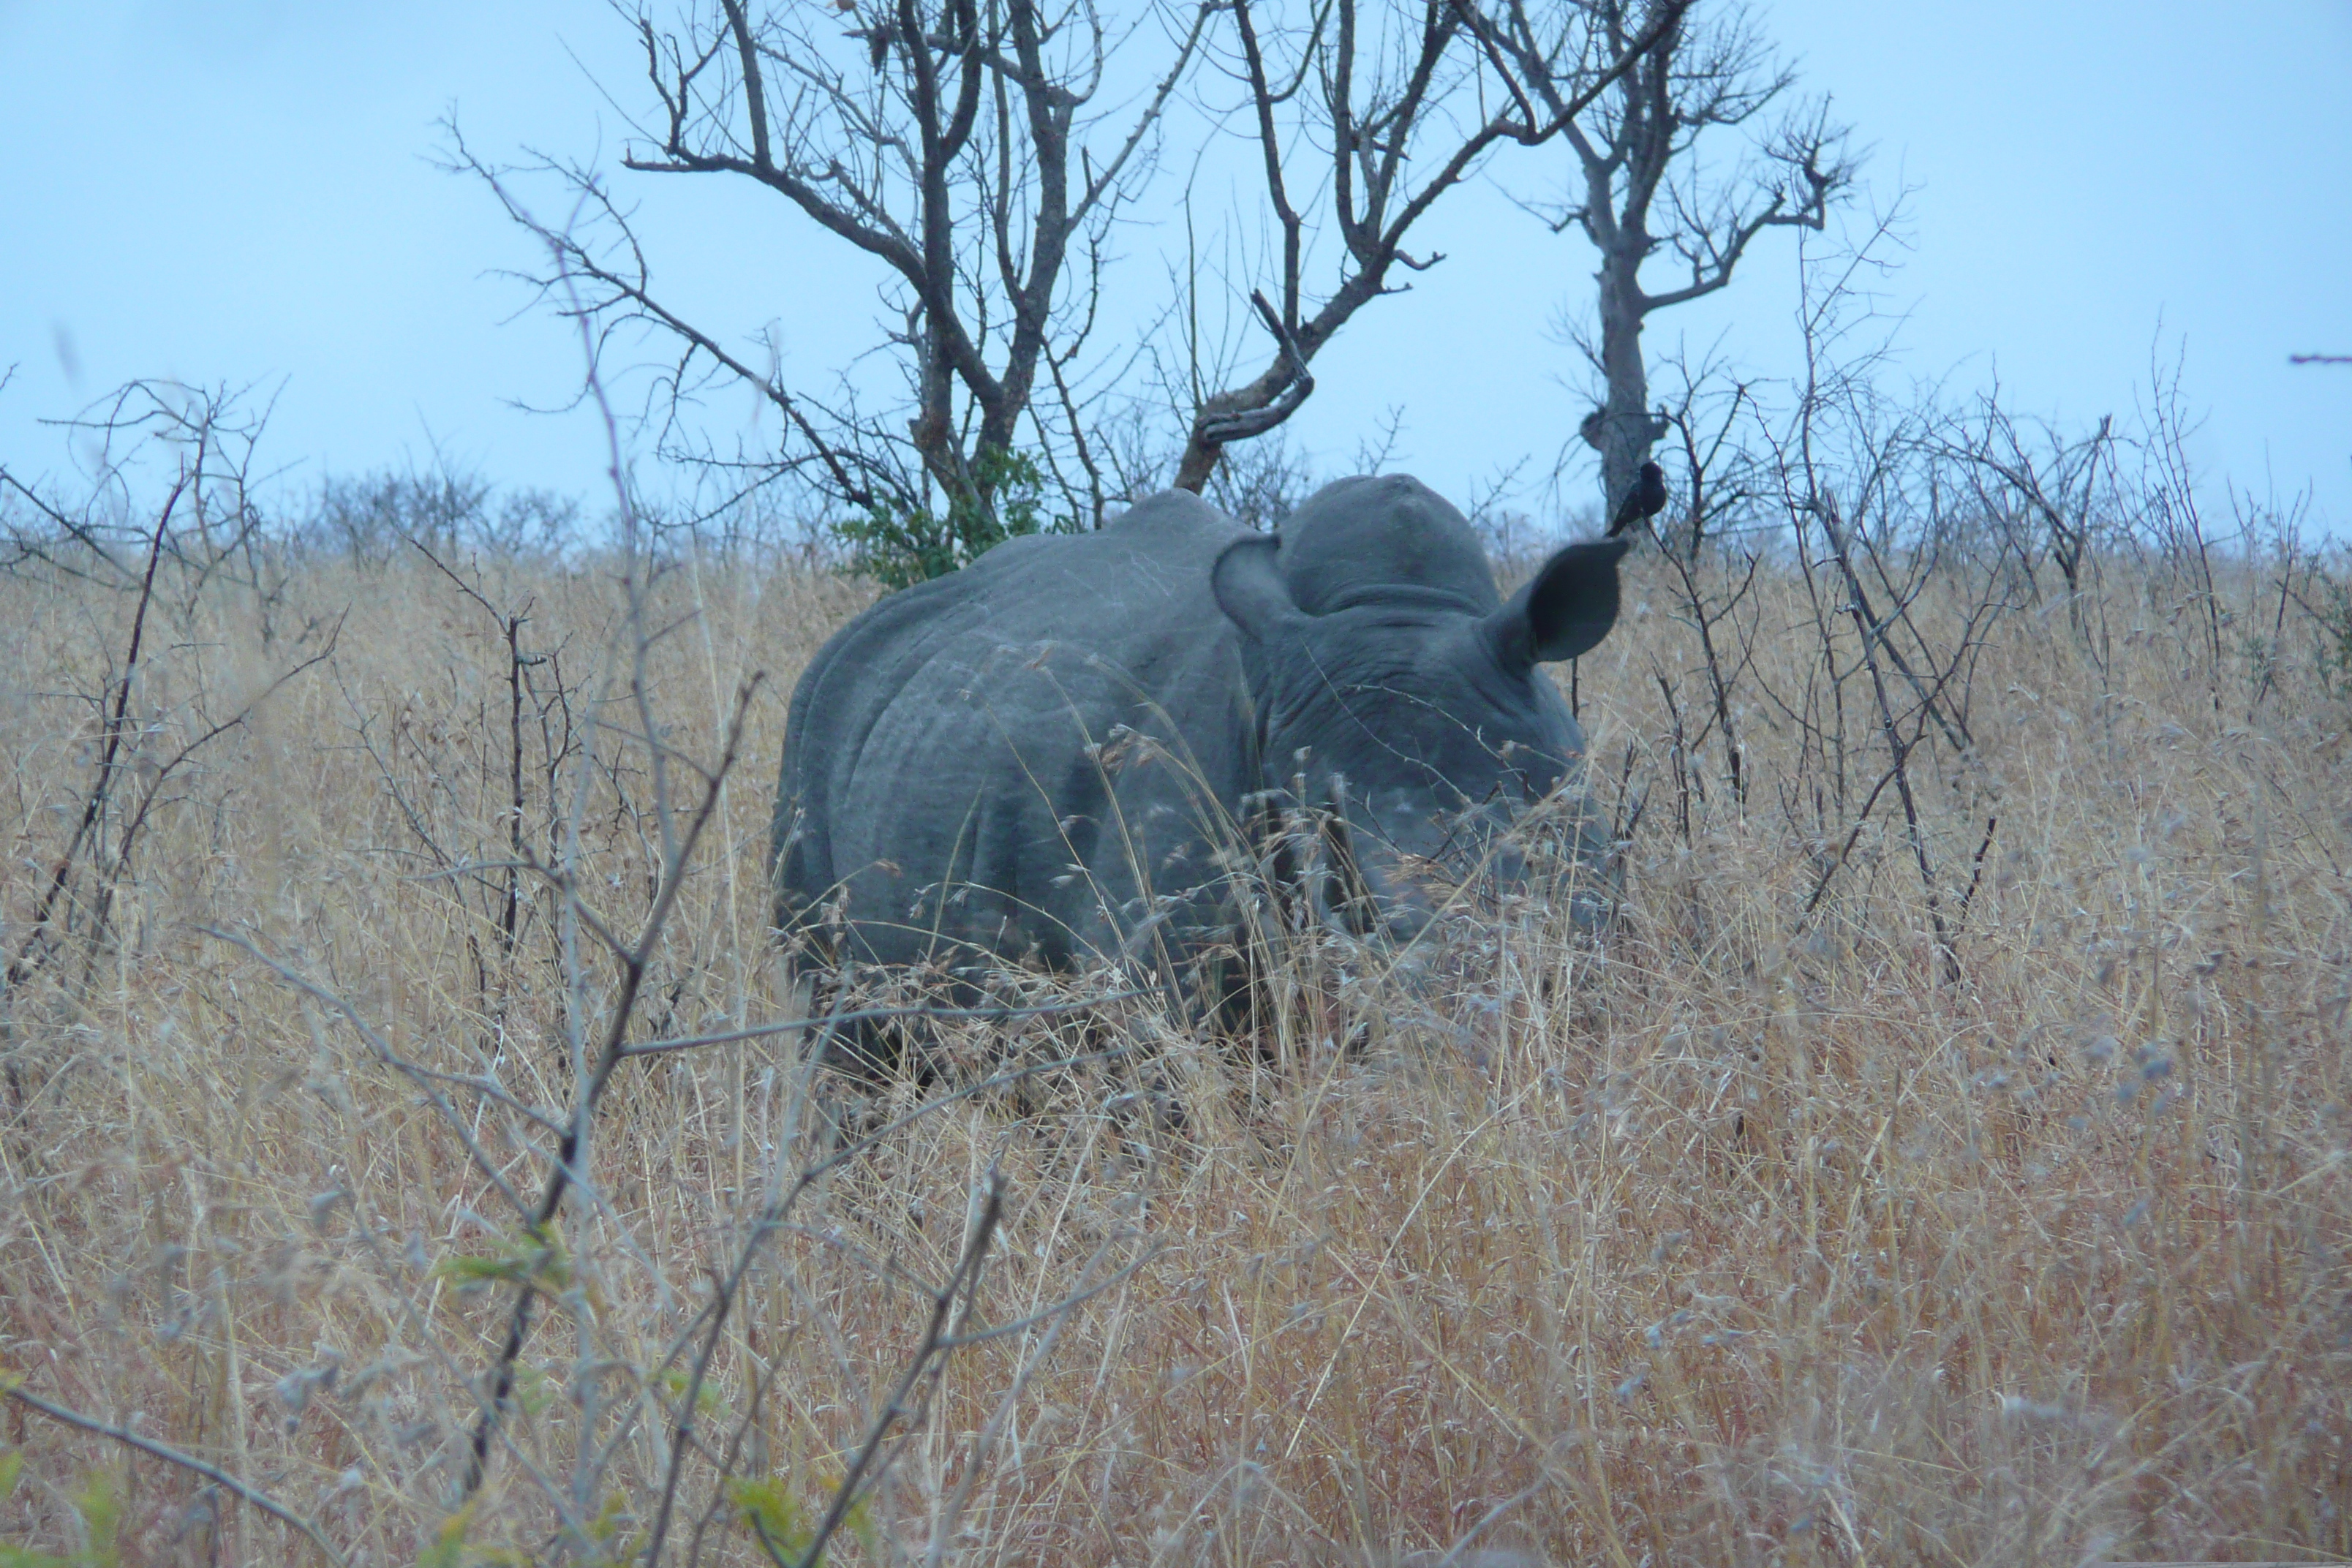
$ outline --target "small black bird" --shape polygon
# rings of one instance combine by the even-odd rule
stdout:
[[[1654,517],[1666,506],[1668,495],[1661,467],[1655,461],[1645,461],[1607,531],[1607,537],[1616,537],[1631,527],[1636,521]]]

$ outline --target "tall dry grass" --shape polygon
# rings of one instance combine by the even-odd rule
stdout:
[[[1635,562],[1624,625],[1578,673],[1600,796],[1633,827],[1622,928],[1593,943],[1538,905],[1458,922],[1433,980],[1391,982],[1339,952],[1255,1057],[1140,1004],[957,1029],[977,1061],[1035,1061],[1129,1043],[1135,1052],[968,1098],[923,1116],[813,1185],[748,1277],[692,1399],[669,1559],[789,1562],[920,1338],[992,1165],[1006,1181],[1006,1215],[956,1332],[1034,1320],[946,1358],[831,1551],[845,1563],[2072,1563],[2111,1557],[2352,1557],[2352,1202],[2346,1051],[2352,958],[2346,711],[2292,644],[2267,689],[2210,649],[2155,575],[2111,569],[2105,649],[2053,610],[1996,621],[1969,686],[1973,752],[1923,745],[1910,765],[1961,979],[1944,980],[1902,816],[1885,795],[1848,852],[1844,832],[1885,762],[1858,720],[1848,757],[1811,746],[1761,690],[1825,700],[1816,624],[1792,573],[1759,576],[1739,721],[1748,798],[1730,798],[1717,739],[1672,754],[1696,654],[1658,562]],[[665,853],[618,591],[604,565],[500,563],[452,578],[415,563],[295,569],[262,618],[253,592],[166,568],[130,706],[125,788],[308,656],[329,653],[170,773],[128,864],[109,870],[119,804],[9,1005],[0,1194],[0,1364],[29,1394],[208,1462],[306,1517],[353,1564],[624,1557],[643,1548],[671,1464],[712,1291],[778,1179],[929,1091],[801,1096],[789,1038],[624,1062],[601,1109],[581,1190],[545,1238],[528,1237],[465,1140],[526,1200],[546,1182],[555,1131],[527,1112],[572,1101],[572,1035],[609,1018],[616,967],[517,856],[576,864],[584,910],[625,931],[646,910]],[[793,1016],[765,939],[764,838],[785,700],[801,665],[864,595],[825,574],[684,557],[656,584],[645,689],[666,745],[708,764],[744,679],[761,670],[746,750],[648,969],[633,1038],[691,1035]],[[31,570],[0,583],[11,957],[89,787],[133,595]],[[23,1465],[0,1509],[0,1542],[131,1561],[312,1561],[314,1545],[205,1480],[13,1403],[0,1435]],[[454,1513],[492,1364],[520,1280],[545,1293],[479,1498]],[[92,887],[120,883],[103,940],[89,932]]]

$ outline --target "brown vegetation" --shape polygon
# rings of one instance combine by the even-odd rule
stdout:
[[[2298,613],[2250,655],[2266,568],[2214,564],[2200,602],[2159,555],[2109,563],[2099,596],[1978,618],[1966,751],[1918,742],[1908,755],[1920,824],[1856,811],[1887,755],[1868,716],[1835,748],[1796,717],[1859,652],[1851,624],[1817,615],[1798,563],[1636,563],[1626,625],[1577,675],[1601,794],[1629,831],[1625,923],[1594,945],[1538,903],[1465,920],[1412,982],[1338,950],[1307,954],[1257,1066],[1141,1002],[948,1029],[1000,1066],[1135,1047],[950,1103],[822,1174],[762,1236],[774,1185],[891,1111],[802,1094],[788,1036],[620,1061],[572,1202],[534,1242],[467,1144],[529,1205],[586,1060],[619,1006],[620,966],[593,928],[631,934],[656,900],[671,824],[690,815],[751,672],[744,755],[772,760],[793,674],[864,592],[819,570],[683,555],[650,585],[642,692],[672,762],[658,788],[632,690],[629,606],[612,560],[454,567],[315,559],[247,584],[166,558],[150,595],[25,564],[0,584],[10,696],[6,1131],[0,1139],[0,1367],[29,1394],[208,1462],[308,1520],[352,1563],[641,1552],[677,1461],[671,1555],[792,1561],[893,1386],[910,1393],[831,1550],[841,1561],[1343,1563],[1993,1562],[2352,1552],[2352,1175],[2347,1175],[2347,708],[2323,682],[2326,624]],[[195,1476],[16,1405],[4,1438],[21,1457],[0,1540],[77,1551],[110,1484],[122,1560],[303,1561],[319,1549]],[[632,1045],[790,1016],[764,936],[765,778],[729,778],[623,1026]],[[1706,692],[1685,588],[1730,599],[1743,805],[1681,692]],[[518,1285],[540,1302],[478,1499],[450,1523]],[[908,1369],[994,1171],[1004,1209],[943,1334],[1029,1322]],[[29,926],[118,728],[113,785],[47,930]],[[1950,645],[1975,612],[1950,570],[1911,601],[1926,644]],[[317,652],[327,654],[175,769],[160,764]],[[701,1313],[750,1239],[764,1240],[715,1340]],[[121,718],[109,705],[138,605],[151,619]],[[1948,965],[1921,896],[1920,863],[1939,888]],[[575,865],[580,917],[537,870]],[[126,861],[121,832],[150,784],[161,784]]]
[[[624,499],[612,549],[538,555],[454,501],[429,537],[392,524],[271,531],[245,485],[257,430],[177,388],[128,388],[102,426],[103,480],[78,510],[18,486],[0,594],[12,826],[0,1002],[1,1560],[616,1561],[1229,1563],[2077,1563],[2098,1557],[2352,1555],[2352,1178],[2347,1178],[2352,595],[2282,524],[2242,505],[2230,551],[2201,517],[2170,397],[2125,473],[2116,436],[2041,442],[2003,416],[1892,415],[1842,373],[1811,378],[1784,427],[1685,409],[1690,484],[1676,551],[1636,557],[1622,629],[1571,674],[1622,871],[1622,917],[1597,939],[1575,931],[1564,889],[1468,903],[1402,956],[1309,930],[1280,937],[1254,1041],[1218,1040],[1123,976],[1003,975],[998,1017],[929,1017],[941,1078],[894,1087],[827,1081],[767,939],[767,784],[734,762],[775,756],[793,677],[867,592],[808,560],[740,542],[661,545]],[[167,499],[137,510],[134,458],[173,454]],[[1764,516],[1789,543],[1743,554],[1727,522]],[[905,1004],[906,976],[838,1002]]]

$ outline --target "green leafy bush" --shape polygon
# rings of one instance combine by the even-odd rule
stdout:
[[[1007,539],[1044,532],[1076,532],[1075,517],[1045,515],[1044,500],[1045,477],[1034,456],[1006,448],[984,447],[971,463],[971,485],[950,496],[944,512],[934,512],[929,506],[891,501],[835,524],[835,533],[852,550],[849,570],[898,589],[961,569],[986,550]]]

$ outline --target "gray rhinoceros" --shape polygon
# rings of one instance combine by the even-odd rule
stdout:
[[[1427,917],[1426,869],[1569,780],[1582,752],[1581,731],[1539,663],[1573,658],[1599,644],[1617,618],[1622,539],[1565,547],[1506,604],[1476,537],[1459,511],[1413,479],[1394,476],[1339,480],[1304,503],[1276,535],[1253,533],[1189,492],[1152,496],[1097,533],[1007,541],[957,574],[888,595],[832,637],[801,678],[790,710],[773,839],[779,926],[838,959],[972,973],[1018,960],[1069,967],[1128,960],[1169,977],[1234,938],[1234,871],[1272,859],[1252,834],[1286,802],[1328,811],[1346,872],[1325,900],[1357,925],[1410,931]]]

